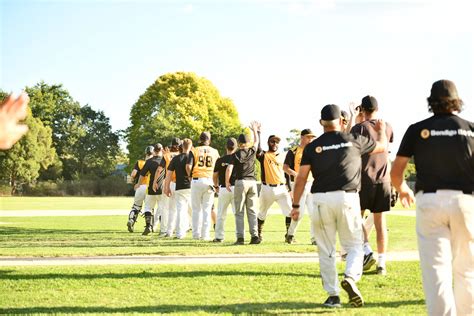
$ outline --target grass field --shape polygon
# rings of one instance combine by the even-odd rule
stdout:
[[[198,315],[208,314],[233,315],[261,314],[270,315],[319,314],[356,315],[421,315],[426,314],[419,271],[418,262],[390,262],[387,266],[389,273],[386,277],[381,277],[373,273],[365,275],[359,283],[359,287],[367,304],[363,308],[357,309],[348,307],[346,293],[342,290],[341,297],[344,307],[336,310],[325,308],[320,305],[328,297],[322,288],[319,273],[319,264],[313,264],[264,264],[214,265],[193,265],[189,266],[159,265],[136,266],[38,267],[0,268],[0,314],[117,314],[139,313],[144,314]],[[339,271],[344,268],[340,264]]]
[[[129,210],[133,201],[133,197],[0,197],[0,210]],[[404,209],[399,202],[398,202],[394,209],[400,210]],[[412,205],[409,209],[414,210],[416,206]],[[275,203],[273,207],[277,207]]]
[[[48,257],[65,256],[124,255],[144,255],[148,254],[167,255],[235,254],[242,253],[272,253],[291,252],[302,253],[315,251],[315,247],[310,245],[309,223],[308,216],[304,217],[296,236],[299,244],[289,245],[284,242],[285,227],[283,215],[269,215],[264,231],[264,242],[259,245],[232,246],[235,239],[235,228],[233,215],[229,213],[226,223],[226,241],[222,244],[216,244],[209,242],[192,240],[189,233],[187,238],[183,240],[174,240],[170,238],[158,238],[157,234],[146,236],[141,235],[144,221],[141,217],[136,225],[136,233],[130,234],[126,229],[127,216],[51,217],[0,217],[0,256],[44,256]],[[416,250],[415,217],[399,216],[392,215],[387,218],[389,233],[389,251]],[[375,248],[375,232],[371,236],[372,244]]]

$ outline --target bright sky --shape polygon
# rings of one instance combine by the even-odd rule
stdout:
[[[163,1],[56,1],[0,0],[0,89],[17,92],[42,80],[49,84],[62,83],[76,101],[104,111],[110,118],[114,129],[128,128],[130,108],[142,93],[162,74],[178,71],[190,71],[209,79],[223,95],[233,99],[244,125],[255,119],[262,122],[263,135],[276,134],[287,137],[292,128],[302,129],[309,127],[319,134],[323,132],[318,123],[321,107],[333,102],[345,109],[350,101],[358,102],[369,93],[379,100],[380,116],[393,125],[395,134],[394,151],[409,124],[429,116],[426,101],[432,83],[439,79],[453,79],[466,106],[461,117],[474,121],[474,29],[471,25],[472,6],[469,1],[322,0],[188,1],[173,0]]]

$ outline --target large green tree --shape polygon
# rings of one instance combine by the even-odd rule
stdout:
[[[38,178],[40,170],[45,170],[48,166],[52,164],[57,157],[52,142],[52,133],[50,128],[44,125],[39,118],[34,118],[30,110],[24,122],[29,128],[28,133],[10,149],[6,151],[0,152],[0,178],[9,182],[13,194],[20,184],[29,183],[34,181]],[[0,90],[0,100],[3,100],[6,94]]]
[[[164,145],[168,145],[172,137],[189,138],[196,142],[201,132],[207,130],[211,132],[212,145],[222,153],[227,137],[236,136],[241,132],[242,128],[236,108],[230,99],[222,97],[216,87],[208,80],[193,73],[182,72],[164,74],[156,80],[152,85],[148,87],[131,109],[130,117],[131,125],[128,130],[128,148],[131,162],[143,156],[143,152],[146,146],[159,142]]]
[[[41,119],[45,125],[52,129],[53,143],[59,158],[58,162],[52,165],[40,175],[42,179],[55,179],[61,177],[67,180],[76,178],[86,174],[92,174],[100,176],[108,175],[115,167],[115,158],[118,154],[120,149],[118,144],[119,140],[118,134],[113,132],[108,118],[100,111],[95,111],[87,105],[83,107],[71,97],[68,91],[61,85],[51,85],[41,82],[33,87],[27,87],[26,91],[30,97],[30,105],[33,115]]]

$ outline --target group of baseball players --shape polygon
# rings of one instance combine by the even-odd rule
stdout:
[[[261,124],[255,121],[250,123],[250,130],[227,140],[225,156],[220,157],[218,151],[210,146],[211,136],[209,132],[202,132],[195,148],[191,140],[174,138],[169,149],[164,149],[160,143],[145,149],[145,160],[139,160],[131,174],[136,181],[134,202],[127,225],[130,232],[134,232],[134,226],[144,201],[145,235],[155,231],[160,223],[161,236],[183,239],[191,229],[193,239],[222,243],[225,237],[224,226],[229,205],[235,216],[236,246],[245,244],[244,216],[246,210],[251,244],[260,244],[264,238],[264,226],[268,211],[274,202],[278,204],[284,217],[286,232],[284,239],[289,244],[295,243],[295,235],[305,210],[310,216],[311,243],[317,245],[322,281],[329,298],[322,304],[328,307],[341,307],[336,259],[336,233],[343,249],[346,266],[340,286],[347,292],[351,306],[360,307],[365,303],[356,284],[364,272],[376,264],[376,274],[387,275],[385,252],[388,240],[385,214],[395,202],[393,187],[399,192],[401,203],[407,206],[414,201],[414,195],[404,180],[403,174],[412,156],[416,166],[417,231],[424,288],[429,315],[471,315],[474,311],[474,124],[457,116],[463,105],[453,82],[441,79],[433,84],[427,106],[434,116],[410,126],[404,136],[392,166],[388,156],[388,143],[393,141],[392,126],[378,118],[378,101],[372,96],[365,96],[358,107],[351,106],[350,115],[332,103],[321,109],[320,123],[325,131],[318,137],[308,128],[302,130],[299,145],[289,150],[285,155],[279,152],[280,137],[271,134],[267,140],[267,150],[263,150],[261,144]],[[376,232],[378,259],[375,259],[368,241],[369,230],[363,223],[364,210],[370,210]],[[211,239],[212,213],[215,193],[218,195],[215,225],[215,238]],[[255,168],[257,159],[261,164],[261,187],[258,193]]]

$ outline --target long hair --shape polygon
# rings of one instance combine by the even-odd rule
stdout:
[[[435,114],[439,114],[456,112],[460,112],[462,111],[463,101],[460,99],[445,99],[427,97],[428,104],[428,108],[429,112],[431,112]]]

